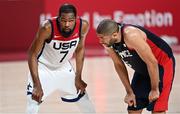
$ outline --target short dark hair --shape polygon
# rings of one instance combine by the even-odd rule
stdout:
[[[75,18],[77,14],[77,11],[74,5],[66,3],[62,5],[59,9],[59,17],[60,17],[62,13],[74,13]]]
[[[97,34],[110,35],[114,33],[114,32],[118,32],[119,30],[118,24],[114,21],[110,19],[104,19],[104,20],[100,22],[96,30],[96,32]]]

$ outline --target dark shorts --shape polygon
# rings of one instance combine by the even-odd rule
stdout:
[[[144,108],[145,108],[150,111],[156,111],[154,112],[164,111],[168,110],[168,101],[170,93],[172,87],[172,83],[174,78],[175,68],[175,61],[174,57],[172,57],[163,65],[159,65],[160,82],[159,84],[160,94],[159,98],[155,101],[151,103],[149,102],[148,97],[149,93],[151,89],[150,78],[147,72],[147,75],[143,75],[137,72],[135,72],[131,83],[132,88],[136,96],[136,101],[137,105],[136,109],[135,107],[129,107],[128,105],[128,110],[140,110]]]

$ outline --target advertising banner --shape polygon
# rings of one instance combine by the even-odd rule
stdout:
[[[180,32],[178,32],[180,23],[179,20],[180,20],[180,16],[177,10],[178,8],[178,4],[180,4],[180,1],[177,0],[173,1],[168,0],[162,1],[158,0],[153,0],[149,1],[145,0],[132,1],[128,0],[110,0],[106,1],[102,0],[91,1],[83,0],[57,0],[49,1],[51,0],[46,0],[45,3],[45,9],[44,13],[40,15],[40,21],[42,21],[47,18],[49,18],[53,16],[56,16],[58,12],[59,6],[65,3],[71,3],[75,5],[78,11],[78,15],[90,22],[90,29],[86,42],[87,46],[91,46],[95,47],[99,45],[98,40],[95,33],[95,30],[98,24],[101,20],[106,18],[113,19],[118,22],[122,22],[141,25],[142,26],[144,26],[156,34],[160,36],[167,42],[172,46],[176,46],[179,45],[180,39]]]

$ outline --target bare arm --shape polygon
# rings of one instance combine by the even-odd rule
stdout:
[[[135,96],[131,87],[129,79],[128,72],[124,63],[114,50],[111,48],[104,46],[107,51],[109,55],[112,59],[115,67],[116,73],[117,71],[118,75],[122,82],[124,86],[127,93],[126,97],[125,97],[124,101],[130,106],[134,105],[136,108],[136,103]]]
[[[136,28],[132,27],[127,27],[125,30],[125,38],[124,38],[126,43],[128,47],[135,49],[138,54],[145,63],[146,63],[147,67],[151,82],[151,91],[157,91],[155,92],[159,91],[159,73],[158,64],[157,60],[152,52],[151,48],[150,47],[147,43],[145,37],[146,39],[146,35],[143,32]],[[150,99],[151,101],[151,98]]]
[[[135,28],[127,28],[125,31],[125,41],[128,47],[130,47],[136,50],[136,51],[143,61],[146,63],[148,71],[150,76],[151,82],[151,89],[156,89],[160,86],[158,86],[159,80],[159,75],[158,64],[156,59],[152,52],[151,48],[149,46],[146,42],[144,37],[140,30],[139,30]]]
[[[129,94],[133,93],[133,91],[130,85],[130,83],[127,70],[124,63],[123,62],[117,54],[112,48],[109,48],[104,46],[107,51],[109,55],[112,59],[115,67],[115,69],[118,74],[118,75],[122,82],[125,87],[127,93]]]
[[[83,20],[82,21],[82,28],[81,32],[80,41],[77,48],[75,52],[75,55],[76,59],[75,57],[76,63],[76,83],[77,81],[76,86],[78,91],[80,88],[81,92],[81,93],[85,91],[85,87],[88,85],[86,83],[82,81],[81,72],[82,74],[83,65],[84,61],[85,47],[85,39],[89,29],[89,25],[87,21]]]
[[[44,93],[40,93],[36,92],[36,88],[38,92],[39,89],[43,90],[42,89],[39,78],[38,73],[38,61],[37,59],[40,52],[45,42],[45,40],[49,38],[51,32],[50,25],[48,22],[46,23],[45,23],[39,28],[35,38],[32,44],[29,49],[28,63],[29,67],[33,82],[34,88],[32,95],[32,98],[37,101],[40,102],[41,98],[43,94]]]

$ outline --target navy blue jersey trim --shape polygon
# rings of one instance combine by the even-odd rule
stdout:
[[[82,19],[80,17],[80,21],[79,34],[80,39],[81,41],[81,37],[82,25]]]
[[[48,21],[50,22],[51,26],[51,32],[50,39],[47,39],[46,42],[49,43],[50,43],[52,39],[54,36],[54,28],[52,20],[49,19]]]
[[[123,29],[125,24],[123,23],[117,23],[120,27],[119,31],[121,31],[121,43],[126,43],[124,42],[124,38]]]
[[[27,92],[27,95],[32,95],[32,92]]]
[[[41,56],[45,46],[45,41],[44,43],[40,53],[39,54],[37,58],[38,60],[40,56]]]
[[[174,81],[175,71],[176,61],[174,56],[170,59],[172,59],[173,67],[173,76],[172,81]],[[173,82],[171,83],[171,87],[170,91],[171,91]]]
[[[145,32],[147,36],[148,40],[149,39],[158,47],[168,55],[168,57],[172,57],[173,55],[171,47],[161,38],[150,31],[146,29],[143,27],[136,25],[130,25],[136,27]]]

